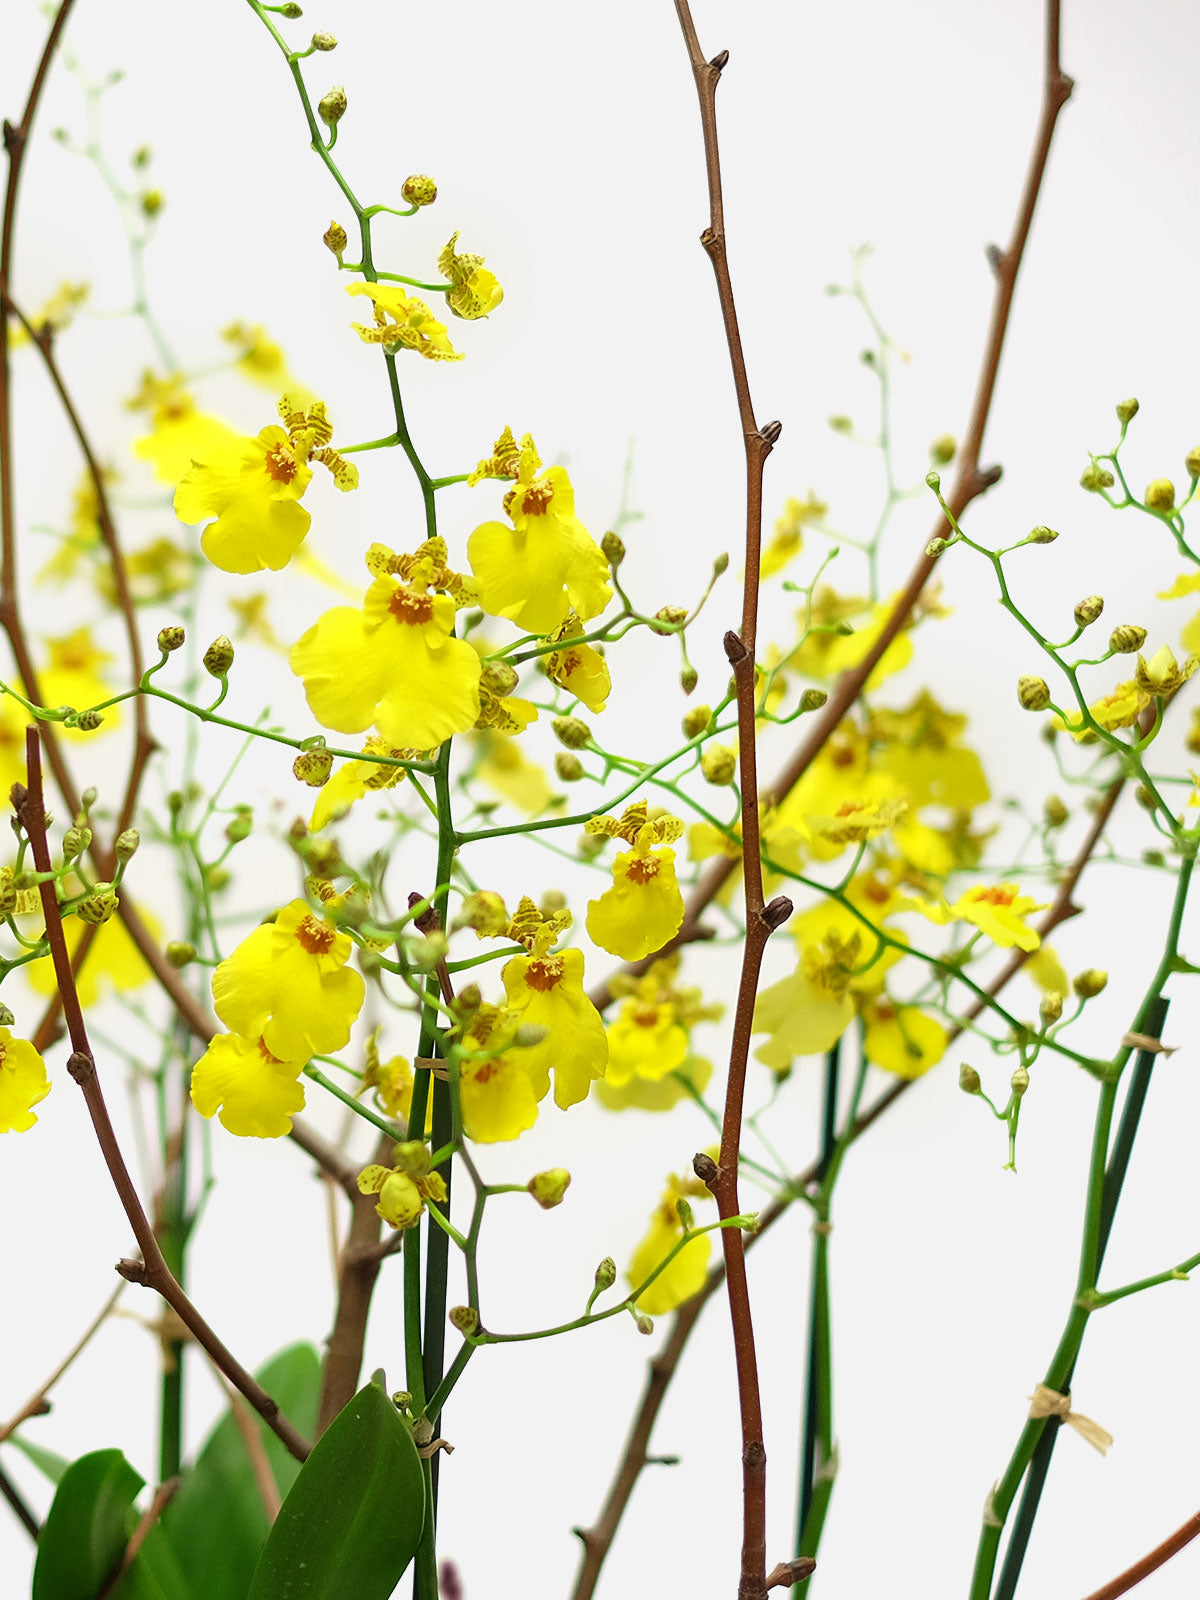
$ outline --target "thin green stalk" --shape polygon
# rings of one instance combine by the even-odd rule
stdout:
[[[1153,1051],[1140,1051],[1127,1093],[1113,1151],[1106,1173],[1101,1208],[1097,1274],[1102,1263],[1156,1058]],[[1031,1461],[995,1593],[995,1600],[1013,1600],[1061,1426],[1047,1426],[1039,1439]],[[1139,1019],[1154,1037],[1160,1037],[1169,1004],[1160,995]],[[1093,1291],[1087,1298],[1089,1311],[1144,1286],[1140,1284],[1101,1298]],[[1069,1387],[1074,1371],[1073,1363],[1063,1382]]]
[[[1102,1084],[1096,1112],[1079,1265],[1074,1302],[1058,1346],[1043,1382],[1060,1393],[1068,1389],[1086,1328],[1099,1269],[1128,1162],[1145,1089],[1131,1089],[1128,1134],[1123,1121],[1111,1165],[1108,1161],[1109,1140],[1119,1077],[1133,1050],[1127,1045],[1114,1056],[1112,1079]],[[1048,1431],[1045,1419],[1028,1419],[1004,1474],[989,1499],[972,1578],[969,1600],[991,1600],[993,1578],[1004,1522],[1041,1440]],[[1175,967],[1182,921],[1195,864],[1194,854],[1188,854],[1181,862],[1164,950],[1139,1011],[1133,1032],[1145,1032],[1166,1014],[1161,991]],[[1014,1548],[1010,1580],[1002,1573],[1003,1592],[1010,1596],[1014,1589],[1052,1448],[1047,1444],[1036,1476],[1030,1478],[1030,1510],[1021,1520],[1021,1543]]]
[[[800,1463],[796,1551],[804,1554],[803,1539],[812,1503],[818,1429],[822,1398],[829,1399],[828,1392],[822,1397],[821,1367],[824,1362],[826,1381],[828,1377],[829,1340],[828,1335],[828,1215],[820,1214],[814,1221],[811,1257],[811,1289],[809,1314],[806,1394]],[[835,1146],[840,1056],[840,1039],[826,1055],[823,1092],[822,1135],[817,1176],[823,1180],[831,1162]]]

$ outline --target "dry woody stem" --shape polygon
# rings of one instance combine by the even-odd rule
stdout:
[[[81,1088],[106,1165],[143,1257],[142,1261],[122,1260],[117,1269],[126,1279],[155,1289],[168,1303],[216,1366],[264,1419],[296,1459],[305,1460],[311,1446],[280,1412],[277,1404],[237,1360],[204,1320],[167,1266],[154,1231],[139,1198],[112,1127],[76,988],[52,875],[39,884],[46,931],[72,1049],[67,1069]],[[38,873],[53,873],[45,817],[38,729],[32,726],[26,733],[27,786],[14,785],[12,801],[19,820],[28,837]]]
[[[1057,119],[1074,85],[1060,68],[1060,0],[1046,0],[1044,93],[1037,131],[1009,243],[1004,250],[989,253],[996,281],[991,315],[958,471],[947,501],[956,518],[1000,478],[1001,468],[979,464],[1009,323],[1015,288],[1042,186]],[[590,1600],[622,1515],[643,1468],[654,1422],[700,1311],[724,1279],[722,1268],[713,1271],[700,1294],[677,1311],[666,1346],[654,1359],[601,1515],[594,1526],[582,1532],[584,1555],[571,1600]],[[939,558],[921,555],[878,638],[857,666],[844,673],[804,739],[762,798],[781,799],[800,780],[857,699],[875,667],[910,616]],[[1071,894],[1096,847],[1125,784],[1120,779],[1109,787],[1087,835],[1040,928],[1042,936],[1075,913]],[[715,176],[718,207],[720,192],[714,126],[711,146],[708,135],[719,68],[704,62],[686,4],[676,0],[701,100],[711,192]],[[711,865],[689,897],[682,925],[668,950],[699,938],[701,918],[739,864],[721,857]],[[912,1085],[904,1079],[886,1092],[856,1120],[855,1138]],[[990,986],[989,994],[996,995],[1024,963],[1025,955],[1017,950]],[[765,1209],[751,1245],[792,1202],[790,1193]],[[792,1182],[795,1192],[814,1180],[815,1163]],[[606,984],[593,992],[593,1002],[602,1007],[612,999]],[[723,237],[719,264],[706,240],[720,284],[724,260]],[[735,376],[745,385],[739,345],[734,356]],[[941,516],[930,537],[944,536],[951,530]],[[726,327],[736,338],[736,317],[726,314]],[[757,556],[747,562],[747,579],[758,570]],[[637,974],[650,966],[647,959],[627,968]],[[974,1003],[966,1016],[978,1015],[983,1002]]]

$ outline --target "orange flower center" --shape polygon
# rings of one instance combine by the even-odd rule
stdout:
[[[844,801],[833,814],[838,817],[847,817],[867,808],[867,802],[863,800]]]
[[[656,1026],[659,1019],[657,1006],[650,1004],[636,1004],[631,1014],[632,1020],[639,1026],[645,1028],[652,1028]]]
[[[324,922],[309,914],[303,920],[296,929],[296,937],[306,951],[316,955],[325,954],[331,949],[336,937],[336,930]]]
[[[977,903],[983,903],[1006,908],[1011,906],[1016,896],[1016,888],[1011,886],[996,886],[979,890],[975,897]]]
[[[553,498],[554,492],[551,485],[543,483],[521,487],[516,487],[506,494],[503,502],[505,511],[511,516],[515,514],[523,514],[527,516],[539,516],[545,514]]]
[[[565,966],[563,959],[560,955],[548,955],[543,957],[531,959],[527,968],[524,980],[527,986],[538,992],[547,992],[552,989],[561,981],[564,974]]]
[[[649,854],[644,856],[638,856],[629,864],[626,875],[629,881],[640,885],[644,885],[654,880],[659,874],[662,863],[657,854]]]
[[[472,1068],[471,1074],[474,1084],[483,1085],[489,1082],[501,1068],[502,1064],[500,1060],[493,1058],[478,1064]]]
[[[291,451],[284,444],[275,444],[267,450],[264,465],[268,476],[276,482],[287,484],[293,481],[297,471],[297,463]]]
[[[433,597],[399,585],[389,599],[388,609],[397,622],[414,626],[424,624],[432,620],[434,613]]]
[[[260,1037],[258,1041],[258,1049],[260,1054],[265,1061],[271,1064],[281,1064],[281,1059],[273,1055],[266,1046],[264,1039]]]

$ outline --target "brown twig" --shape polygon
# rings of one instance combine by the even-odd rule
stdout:
[[[10,1420],[0,1427],[0,1443],[10,1437],[24,1421],[35,1415],[42,1415],[49,1409],[48,1394],[82,1352],[113,1311],[125,1288],[123,1281],[117,1285],[93,1320],[60,1363]]]
[[[117,1265],[122,1277],[155,1289],[177,1314],[210,1358],[267,1422],[293,1456],[303,1461],[309,1452],[309,1444],[280,1412],[277,1404],[223,1344],[197,1310],[167,1266],[151,1224],[140,1201],[111,1124],[73,978],[54,879],[48,876],[39,886],[45,924],[72,1049],[67,1068],[82,1090],[104,1160],[143,1257],[142,1262],[124,1260]],[[26,731],[27,786],[13,785],[12,803],[29,839],[38,873],[53,872],[46,828],[38,733],[33,726]]]
[[[97,1600],[110,1600],[133,1564],[141,1548],[158,1518],[179,1489],[181,1479],[173,1477],[161,1484],[155,1491],[150,1504],[139,1520],[128,1542],[119,1564],[95,1596]]]
[[[1127,1593],[1200,1535],[1200,1512],[1197,1512],[1165,1540],[1124,1571],[1088,1595],[1084,1600],[1114,1600]]]
[[[603,1564],[643,1468],[647,1465],[650,1438],[665,1396],[702,1310],[724,1281],[724,1266],[711,1270],[700,1292],[675,1312],[666,1344],[648,1365],[647,1377],[620,1459],[599,1517],[591,1528],[576,1530],[585,1550],[571,1600],[592,1600]],[[1038,934],[1043,941],[1061,924],[1079,913],[1073,899],[1076,887],[1103,834],[1124,788],[1125,779],[1116,779],[1105,792],[1087,832],[1058,887],[1054,900],[1039,924]],[[790,1208],[796,1198],[820,1177],[817,1161],[792,1177],[790,1184],[759,1214],[757,1227],[746,1243],[751,1249]],[[900,1080],[893,1084],[859,1115],[853,1126],[850,1140],[855,1141],[919,1080]],[[988,986],[987,995],[994,998],[1003,990],[1028,959],[1027,953],[1016,949]],[[965,1013],[964,1022],[974,1020],[985,1009],[985,999],[975,999]],[[962,1023],[950,1030],[948,1046],[962,1034]]]
[[[8,1504],[29,1535],[35,1542],[39,1537],[41,1528],[35,1515],[2,1465],[0,1465],[0,1495]]]
[[[1045,90],[1038,128],[1010,241],[1006,249],[988,253],[996,282],[991,318],[967,429],[959,454],[955,482],[946,500],[958,520],[972,501],[1000,480],[1001,467],[979,465],[983,441],[998,375],[1016,285],[1044,175],[1057,118],[1073,87],[1073,80],[1061,71],[1059,52],[1059,0],[1047,0]],[[780,800],[796,785],[854,704],[880,659],[909,619],[939,558],[921,555],[879,635],[858,665],[842,674],[823,709],[812,718],[809,733],[761,796],[765,803]],[[697,939],[698,922],[739,864],[737,859],[717,858],[703,874],[688,899],[684,919],[673,940],[661,952],[623,969],[640,976],[654,958]],[[592,991],[593,1002],[602,1009],[612,1002],[607,984]],[[951,529],[940,514],[930,537],[945,537]]]
[[[782,896],[764,906],[759,826],[755,710],[755,659],[761,555],[762,480],[766,459],[781,431],[778,422],[758,426],[751,397],[727,257],[715,97],[728,52],[706,60],[700,47],[688,0],[675,0],[696,87],[702,127],[710,216],[700,241],[713,266],[733,377],[746,461],[745,569],[740,633],[727,632],[724,647],[733,671],[737,702],[743,874],[746,909],[746,928],[730,1051],[730,1062],[718,1164],[706,1156],[696,1157],[696,1170],[712,1190],[723,1220],[739,1215],[738,1172],[746,1077],[755,1001],[764,951],[771,933],[791,914],[791,902]],[[764,1600],[766,1593],[766,1463],[760,1391],[742,1229],[729,1226],[721,1235],[733,1336],[742,1439],[743,1533],[738,1600]]]
[[[315,1435],[319,1438],[356,1392],[361,1369],[370,1302],[383,1258],[379,1251],[381,1222],[376,1205],[376,1195],[359,1193],[356,1180],[351,1198],[351,1221],[338,1270],[338,1298],[333,1327],[327,1342]],[[382,1135],[371,1160],[377,1163],[386,1162],[395,1141]]]

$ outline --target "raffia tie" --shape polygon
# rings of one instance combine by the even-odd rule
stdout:
[[[1072,1410],[1070,1395],[1058,1392],[1039,1382],[1031,1398],[1030,1420],[1036,1420],[1054,1416],[1073,1428],[1080,1436],[1104,1456],[1113,1443],[1113,1436],[1093,1420]]]

